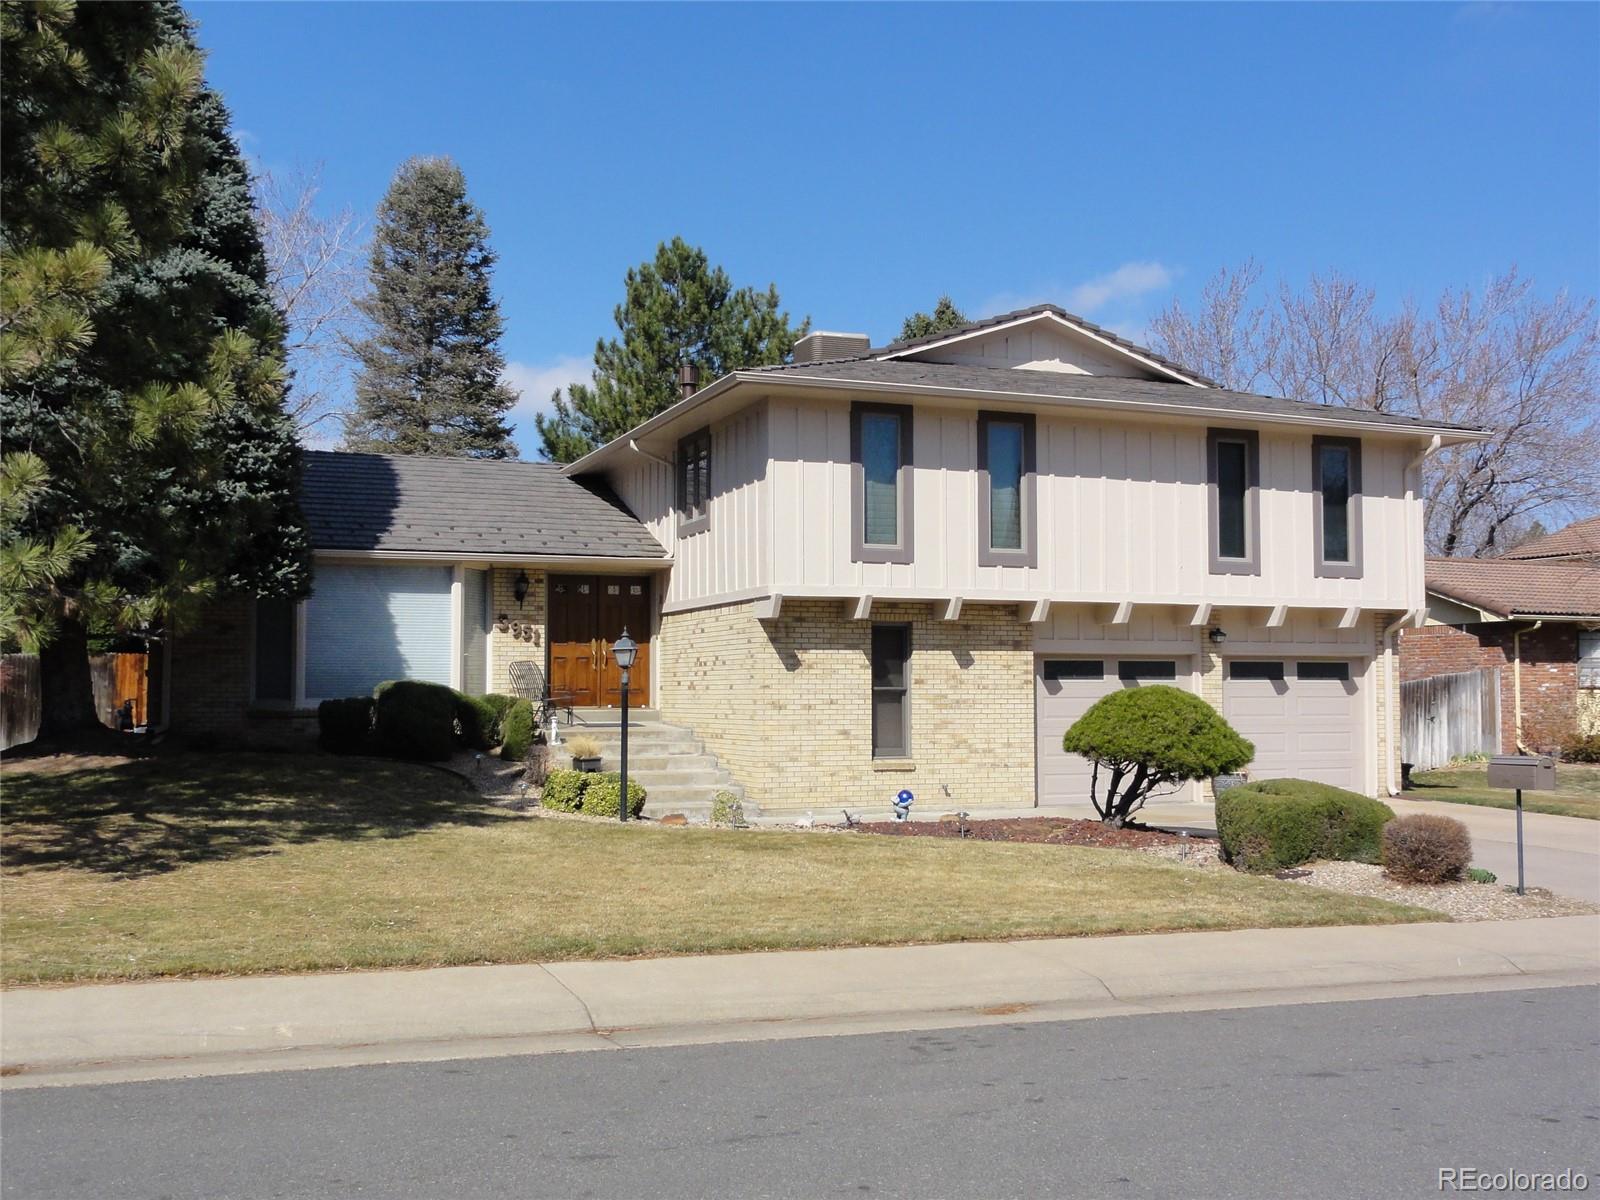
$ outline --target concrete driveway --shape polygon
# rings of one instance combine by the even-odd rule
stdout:
[[[1524,829],[1526,883],[1531,887],[1546,888],[1555,893],[1600,904],[1600,821],[1525,812]],[[1515,811],[1460,804],[1392,798],[1385,800],[1398,815],[1431,814],[1454,818],[1466,824],[1473,838],[1473,864],[1494,872],[1503,883],[1516,883]],[[1185,828],[1215,833],[1214,807],[1208,804],[1153,804],[1139,814],[1140,821],[1167,828]]]

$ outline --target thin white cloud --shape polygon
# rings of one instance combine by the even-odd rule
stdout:
[[[1073,284],[1057,282],[1043,284],[1025,292],[1019,291],[1005,292],[988,297],[979,307],[978,316],[989,316],[1048,302],[1059,304],[1069,311],[1088,317],[1109,307],[1125,305],[1156,292],[1170,288],[1176,278],[1176,272],[1162,263],[1149,261],[1124,263],[1106,274]]]
[[[1111,272],[1076,286],[1068,292],[1066,306],[1069,310],[1088,315],[1114,302],[1131,300],[1170,287],[1175,273],[1159,262],[1130,262],[1120,266]]]
[[[552,394],[575,383],[589,383],[593,376],[593,361],[585,357],[568,355],[543,363],[508,362],[503,375],[503,381],[519,393],[519,400],[510,415],[516,438],[525,456],[532,456],[538,451],[538,438],[535,428],[535,417],[539,414],[549,415],[553,411]]]

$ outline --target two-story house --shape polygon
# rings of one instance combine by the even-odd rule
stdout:
[[[405,673],[474,690],[504,690],[508,662],[530,657],[587,706],[615,704],[618,676],[608,648],[625,626],[644,647],[634,686],[663,720],[693,729],[764,810],[879,804],[905,786],[936,807],[1085,805],[1088,769],[1061,749],[1061,733],[1097,698],[1112,690],[1164,681],[1205,696],[1258,748],[1251,775],[1314,778],[1375,795],[1396,789],[1397,630],[1426,610],[1419,469],[1430,452],[1483,434],[1403,416],[1234,392],[1052,306],[1038,306],[918,340],[873,349],[864,335],[811,333],[785,366],[736,372],[703,386],[625,436],[566,467],[312,453],[304,500],[318,554],[316,594],[298,606],[246,605],[180,644],[169,673],[175,714],[189,725],[241,714],[304,713],[317,701]]]

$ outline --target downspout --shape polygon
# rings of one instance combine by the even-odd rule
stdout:
[[[1385,755],[1385,782],[1388,795],[1399,795],[1395,764],[1398,760],[1400,723],[1398,683],[1395,677],[1397,669],[1397,649],[1394,644],[1394,635],[1399,629],[1408,625],[1420,626],[1426,617],[1426,593],[1425,576],[1420,589],[1416,587],[1415,572],[1425,556],[1425,546],[1417,545],[1408,549],[1406,560],[1407,593],[1421,601],[1421,606],[1408,610],[1383,630],[1380,637],[1384,661],[1384,693],[1388,715],[1387,730],[1390,752]],[[1423,449],[1408,462],[1404,475],[1408,508],[1407,542],[1413,542],[1409,508],[1418,491],[1417,474],[1427,459],[1442,446],[1442,435],[1434,434]]]
[[[1514,715],[1514,733],[1516,750],[1523,755],[1531,753],[1523,741],[1523,719],[1521,673],[1522,658],[1521,651],[1521,638],[1523,634],[1535,632],[1545,623],[1540,618],[1531,625],[1513,632]]]

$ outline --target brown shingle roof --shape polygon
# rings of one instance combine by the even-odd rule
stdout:
[[[1564,562],[1558,563],[1478,559],[1429,558],[1426,565],[1427,590],[1502,616],[1593,616],[1600,620],[1600,566]]]
[[[1541,559],[1600,559],[1600,515],[1575,522],[1556,532],[1523,544],[1504,554],[1501,558],[1518,560]]]

